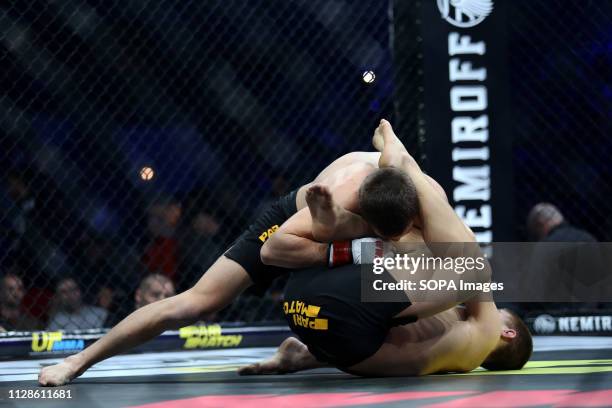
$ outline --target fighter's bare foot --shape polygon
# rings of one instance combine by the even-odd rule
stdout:
[[[382,152],[384,148],[384,139],[382,133],[381,126],[379,123],[379,126],[375,129],[374,134],[372,139],[372,143],[374,147],[377,151]]]
[[[373,140],[374,146],[382,152],[381,156],[379,160],[379,167],[392,167],[401,168],[402,163],[407,159],[414,161],[402,143],[393,130],[392,126],[387,120],[383,119],[375,132],[375,137]],[[380,149],[380,142],[382,138],[382,150]]]
[[[39,374],[38,379],[39,384],[43,386],[59,386],[64,385],[80,375],[79,368],[79,357],[75,356],[69,356],[60,363],[52,366],[44,367]]]
[[[313,184],[306,192],[306,201],[310,210],[312,218],[312,230],[314,238],[321,241],[327,241],[328,237],[333,235],[341,208],[334,203],[332,195],[328,187],[320,184]]]
[[[313,368],[323,367],[324,365],[316,360],[310,353],[305,345],[295,338],[289,337],[281,344],[274,355],[269,359],[240,368],[237,372],[241,375],[285,374]]]

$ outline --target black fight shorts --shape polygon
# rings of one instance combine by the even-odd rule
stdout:
[[[261,262],[260,251],[262,246],[269,237],[289,218],[297,212],[296,202],[297,190],[296,190],[283,197],[282,197],[272,204],[248,227],[246,231],[239,236],[224,254],[224,256],[240,264],[248,273],[254,285],[253,289],[256,294],[263,294],[269,288],[273,280],[282,274],[287,272],[287,269],[283,268],[265,265]]]
[[[331,269],[321,267],[291,272],[286,288],[283,308],[288,325],[318,360],[346,370],[376,353],[383,344],[390,329],[394,326],[414,322],[417,318],[393,318],[411,304],[407,297],[405,302],[361,302],[361,266],[352,264]]]

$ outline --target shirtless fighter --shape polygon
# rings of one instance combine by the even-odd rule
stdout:
[[[353,364],[352,368],[335,367],[351,373],[366,376],[415,376],[453,372],[468,372],[480,366],[489,370],[520,370],[530,358],[533,348],[532,339],[528,329],[518,316],[505,308],[499,311],[503,323],[497,346],[488,353],[479,353],[477,347],[466,334],[473,332],[470,328],[479,325],[479,317],[467,303],[465,308],[454,308],[416,322],[391,328],[376,354],[362,361]],[[275,354],[270,359],[243,367],[238,371],[242,375],[271,374],[284,374],[305,370],[332,366],[332,364],[321,361],[310,352],[308,346],[293,337],[288,337],[279,347]],[[354,337],[352,341],[363,341],[363,338]]]
[[[498,310],[490,299],[480,298],[467,300],[464,307],[456,307],[416,321],[410,308],[421,306],[415,313],[420,316],[427,310],[416,302],[412,304],[407,296],[403,302],[378,303],[361,301],[361,265],[347,264],[331,271],[323,266],[292,272],[285,289],[284,311],[290,328],[300,339],[290,338],[284,341],[271,359],[242,368],[240,374],[278,374],[328,366],[332,366],[352,374],[366,376],[409,376],[448,372],[467,372],[481,366],[490,370],[516,370],[522,368],[531,356],[533,347],[530,332],[520,318],[508,310]],[[417,242],[419,233],[412,233],[402,238],[402,242]]]
[[[453,308],[409,324],[402,323],[428,314],[436,305],[411,303],[407,296],[403,302],[387,303],[361,302],[361,275],[359,266],[350,264],[336,268],[333,272],[321,267],[293,272],[285,290],[285,314],[292,330],[304,343],[294,338],[287,339],[271,359],[242,369],[240,374],[263,374],[291,372],[331,365],[350,373],[361,375],[392,376],[420,375],[445,372],[466,372],[480,366],[493,370],[520,369],[530,357],[533,343],[528,329],[518,317],[508,310],[498,311],[493,302],[481,295],[466,302],[464,308]],[[385,162],[401,167],[414,181],[421,206],[422,233],[415,229],[402,237],[401,241],[409,243],[422,243],[424,235],[434,242],[474,240],[472,233],[462,225],[443,195],[433,190],[389,127],[383,127],[386,145],[382,155],[393,154]],[[287,231],[304,231],[297,214],[284,224],[276,235],[265,244],[261,251],[269,253],[268,259],[296,259],[309,252],[307,248],[326,245],[304,239],[300,243],[301,249],[294,253],[281,243]],[[334,204],[330,193],[323,185],[309,190],[309,204],[313,217],[312,228],[316,230],[324,219],[331,222],[326,228],[329,232],[337,228],[334,222]],[[351,245],[346,250],[359,251],[359,246]],[[394,145],[393,151],[389,151],[389,143]],[[323,233],[313,231],[313,236]]]
[[[281,268],[266,266],[261,262],[260,251],[262,245],[286,220],[297,212],[303,216],[310,217],[305,197],[309,184],[282,198],[259,217],[237,240],[230,249],[211,266],[193,288],[177,295],[148,305],[137,310],[115,326],[110,332],[81,352],[65,359],[62,363],[42,369],[39,375],[39,384],[46,386],[62,385],[79,376],[95,363],[133,348],[157,336],[166,330],[175,330],[198,321],[201,317],[220,310],[233,301],[242,291],[253,285],[260,290],[265,290],[272,280],[285,270]],[[349,237],[374,235],[369,226],[383,237],[401,236],[410,229],[418,211],[415,190],[409,179],[394,169],[377,169],[379,154],[355,152],[341,157],[324,169],[313,182],[326,184],[333,189],[336,202],[348,210],[365,209],[362,218],[350,211],[340,212],[338,217],[357,220],[353,222],[342,222],[355,230],[335,231],[336,235]],[[316,247],[315,252],[307,254],[309,259],[324,259],[329,249]],[[393,223],[379,217],[371,209],[378,206],[394,219]],[[379,191],[395,191],[393,195],[385,194],[378,196]],[[283,241],[290,247],[296,240]]]

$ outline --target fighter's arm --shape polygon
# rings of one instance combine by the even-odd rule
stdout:
[[[454,211],[446,199],[431,182],[428,176],[424,174],[415,160],[407,151],[393,131],[389,122],[382,120],[379,128],[384,142],[379,163],[379,167],[396,167],[406,172],[412,180],[415,186],[420,205],[423,236],[425,242],[475,242],[474,237],[465,226],[463,222]]]
[[[355,208],[353,197],[357,188],[354,182],[350,181],[343,185],[335,187],[333,197],[330,190],[320,185],[314,185],[309,188],[306,198],[309,206],[299,211],[286,221],[263,245],[260,253],[263,264],[289,268],[300,268],[319,265],[326,265],[329,260],[329,243],[339,240],[347,240],[372,235],[369,225],[357,214],[345,208]]]
[[[480,333],[480,340],[485,342],[489,339],[498,339],[502,324],[500,314],[493,300],[491,293],[482,293],[477,296],[469,300],[464,303],[467,319],[466,321],[474,332]]]
[[[268,238],[262,247],[260,253],[261,259],[264,264],[287,268],[302,268],[327,264],[327,256],[329,244],[325,243],[316,242],[312,235],[312,219],[308,208],[304,208],[296,213],[284,223],[281,226],[275,233]]]
[[[338,224],[332,229],[326,230],[326,236],[320,235],[314,237],[313,232],[313,220],[309,208],[304,208],[287,220],[264,244],[261,249],[260,254],[263,264],[272,265],[292,269],[323,265],[327,265],[329,260],[330,241],[349,239],[371,235],[369,228],[358,215],[346,210],[339,217]]]
[[[379,163],[380,167],[395,167],[404,171],[411,177],[416,189],[420,204],[423,239],[434,257],[455,258],[463,257],[475,259],[484,257],[472,232],[457,215],[447,201],[430,181],[394,133],[389,122],[383,120],[378,129],[384,143],[377,146],[382,148],[381,157]],[[459,290],[455,291],[449,290],[425,297],[427,301],[416,301],[397,316],[413,316],[424,317],[432,315],[471,298],[477,294]],[[474,268],[465,271],[462,276],[463,282],[480,283],[490,282],[490,269],[488,263],[484,261],[485,267],[480,269]],[[411,277],[416,281],[420,279],[431,280],[449,280],[448,271],[443,268],[432,270],[420,270]],[[409,248],[399,249],[400,254]]]
[[[463,222],[454,211],[448,202],[436,189],[429,181],[416,162],[408,153],[401,154],[401,169],[405,171],[411,178],[415,185],[420,205],[423,236],[425,242],[475,242],[475,238],[466,228]]]

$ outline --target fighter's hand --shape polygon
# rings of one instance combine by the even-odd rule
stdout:
[[[409,154],[404,146],[394,132],[392,126],[387,120],[383,119],[375,131],[373,139],[373,144],[376,149],[382,153],[379,162],[379,168],[389,167],[402,168],[402,163],[408,159],[414,160]]]
[[[58,364],[52,366],[44,367],[39,374],[38,381],[41,386],[60,386],[66,384],[76,377],[78,372],[69,358]]]

